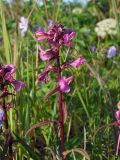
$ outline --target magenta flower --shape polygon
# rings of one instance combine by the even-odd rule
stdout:
[[[73,80],[73,76],[71,76],[67,78],[65,77],[61,77],[61,79],[60,79],[58,84],[59,86],[60,91],[64,93],[66,93],[70,92],[70,88],[69,85]]]
[[[50,65],[46,67],[45,70],[37,75],[37,80],[42,83],[46,83],[50,80],[49,75],[48,75],[50,71],[51,71],[53,67]]]
[[[64,35],[64,44],[67,46],[71,46],[71,40],[75,37],[76,33],[75,32],[71,32],[69,35],[68,33]]]
[[[12,82],[13,78],[12,74],[16,71],[16,67],[14,65],[10,64],[6,65],[2,65],[0,68],[0,81],[2,84],[4,79],[5,80],[8,82]]]
[[[13,80],[12,83],[14,85],[16,93],[17,91],[18,93],[21,89],[26,87],[26,84],[22,81]]]
[[[78,58],[75,60],[63,63],[61,67],[62,70],[66,68],[69,68],[70,66],[70,65],[74,67],[75,68],[77,68],[86,62],[85,58],[81,57],[79,58]]]
[[[13,79],[12,74],[16,71],[16,67],[14,65],[10,64],[2,66],[1,65],[0,71],[1,77],[11,82]]]
[[[42,31],[37,31],[35,32],[35,36],[36,36],[38,41],[40,41],[44,39],[48,38],[48,34],[46,32]]]
[[[117,112],[116,110],[115,116],[116,118],[118,123],[120,123],[120,110],[118,110]]]
[[[10,73],[12,74],[16,72],[16,66],[15,66],[12,64],[6,64],[8,65],[4,65],[5,70]]]
[[[74,67],[74,68],[78,68],[78,67],[86,62],[86,60],[82,57],[79,58],[70,63],[70,65]]]
[[[38,74],[37,77],[38,81],[43,83],[47,83],[50,79],[47,72],[42,72]]]
[[[6,64],[8,65],[1,65],[0,68],[0,86],[1,90],[5,88],[3,87],[9,85],[14,85],[15,89],[16,92],[20,91],[20,89],[25,87],[25,83],[21,81],[18,81],[13,78],[13,73],[15,73],[16,69],[16,67],[15,66],[11,64]]]
[[[13,80],[13,77],[11,73],[9,72],[5,74],[4,77],[4,78],[10,82],[14,81]]]
[[[53,49],[43,50],[41,47],[40,49],[40,56],[41,60],[45,61],[48,60],[52,59],[53,58],[55,54],[52,50]]]
[[[71,29],[65,29],[64,26],[60,25],[62,24],[56,23],[52,23],[52,24],[49,28],[48,32],[40,31],[35,32],[35,35],[38,41],[40,41],[44,39],[47,39],[47,41],[52,47],[53,48],[55,49],[53,50],[57,50],[60,46],[64,44],[68,46],[71,46],[71,41],[75,35],[75,31],[74,33]]]

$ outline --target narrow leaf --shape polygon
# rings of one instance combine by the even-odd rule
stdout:
[[[46,125],[50,125],[51,123],[54,124],[59,123],[57,121],[45,120],[47,121],[42,121],[34,125],[26,132],[26,136],[31,133],[31,132],[37,128],[39,128]]]
[[[79,153],[88,160],[90,160],[90,158],[88,154],[84,149],[80,148],[77,148],[69,150],[63,152],[63,155],[66,156],[68,156],[66,155],[72,152],[78,152]]]
[[[22,145],[28,152],[31,158],[33,158],[35,160],[40,160],[40,159],[39,155],[35,152],[34,152],[33,148],[32,148],[27,144],[25,140],[21,138],[16,134],[14,132],[15,137],[16,135],[17,140],[21,145],[22,143]]]

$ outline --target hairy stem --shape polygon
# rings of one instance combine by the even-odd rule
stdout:
[[[60,132],[61,143],[62,153],[62,160],[65,160],[63,153],[64,151],[64,130],[63,117],[62,102],[62,94],[60,90],[58,93],[59,108],[59,118]],[[58,78],[58,82],[60,80],[61,76],[61,71],[60,62],[60,58],[58,54],[57,62],[57,66],[58,70],[57,69]]]

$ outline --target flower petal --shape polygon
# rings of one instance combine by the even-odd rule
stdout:
[[[86,62],[87,61],[83,58],[81,57],[77,59],[70,63],[70,65],[74,67],[74,68],[78,68],[78,67]]]
[[[19,81],[16,80],[12,81],[13,86],[14,85],[16,93],[17,91],[18,93],[21,89],[26,87],[26,85],[23,81]]]
[[[70,92],[70,88],[69,85],[73,79],[73,76],[67,78],[65,77],[61,77],[61,79],[60,79],[58,84],[59,86],[60,91],[64,93],[66,93]]]
[[[54,57],[54,53],[51,49],[45,50],[44,51],[41,47],[40,49],[40,56],[41,60],[45,61],[48,60],[49,60]]]

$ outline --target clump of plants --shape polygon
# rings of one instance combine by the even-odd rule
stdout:
[[[3,160],[6,156],[7,151],[8,149],[8,159],[11,160],[12,160],[14,155],[13,152],[13,146],[14,140],[11,133],[9,121],[8,117],[8,113],[10,109],[11,107],[12,109],[12,101],[8,102],[8,97],[11,96],[15,96],[15,92],[19,92],[20,90],[26,86],[24,82],[16,80],[13,76],[13,75],[16,71],[16,67],[15,66],[11,64],[6,64],[8,65],[0,65],[0,133],[4,132],[4,140],[2,145],[3,147],[3,151],[1,155],[0,155]],[[4,121],[4,130],[2,130],[2,124]]]

